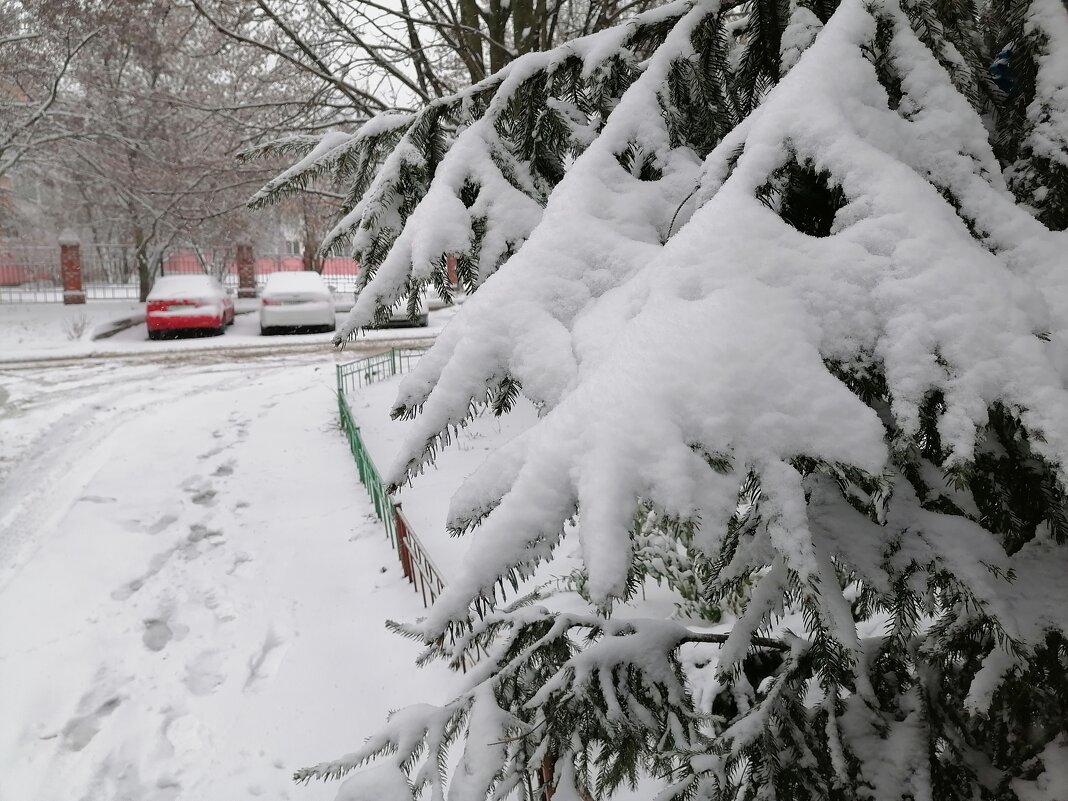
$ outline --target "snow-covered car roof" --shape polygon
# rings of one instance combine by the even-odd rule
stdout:
[[[217,295],[223,291],[221,285],[212,277],[205,275],[181,275],[179,276],[163,276],[157,279],[148,296],[149,300],[165,297],[171,298],[196,295],[202,296],[208,293]]]
[[[297,272],[279,272],[269,274],[263,292],[282,292],[315,291],[327,294],[330,290],[318,273],[310,271],[301,271]]]

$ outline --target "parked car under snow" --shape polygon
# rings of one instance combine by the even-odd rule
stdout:
[[[146,300],[146,323],[149,339],[160,339],[168,332],[212,331],[219,334],[223,333],[226,326],[233,323],[235,314],[232,294],[216,279],[207,275],[181,275],[177,276],[164,276],[157,279]]]
[[[260,326],[262,334],[269,334],[283,328],[302,330],[334,330],[336,323],[335,305],[332,292],[319,274],[314,272],[280,272],[269,275],[261,293]]]

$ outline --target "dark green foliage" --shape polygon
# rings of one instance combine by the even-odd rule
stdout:
[[[988,69],[990,61],[979,48],[979,37],[973,33],[977,14],[974,4],[966,0],[918,0],[911,7],[909,16],[913,29],[950,76],[957,90],[979,111],[988,110],[991,104],[991,93],[998,93]],[[956,52],[951,57],[949,47]],[[963,57],[963,65],[958,61],[958,57]]]
[[[872,41],[863,48],[864,55],[874,66],[880,83],[886,92],[888,107],[893,110],[898,110],[903,94],[901,83],[901,77],[893,65],[890,45],[894,31],[893,22],[885,17],[879,17],[876,22],[876,31]]]
[[[825,171],[817,172],[810,162],[800,163],[792,159],[788,164],[776,171],[765,185],[758,190],[757,197],[785,221],[801,233],[815,237],[825,237],[831,234],[836,213],[846,205],[847,200],[841,188],[832,183],[832,177]]]
[[[992,55],[1011,45],[1009,62],[1013,88],[1010,93],[1002,93],[997,108],[997,128],[994,141],[999,157],[1005,165],[1016,161],[1025,142],[1028,128],[1027,108],[1034,101],[1038,51],[1042,44],[1035,35],[1025,33],[1026,16],[1030,6],[1030,0],[992,0],[987,7],[986,26],[988,52]]]
[[[738,100],[733,91],[728,62],[730,45],[722,14],[708,15],[692,33],[693,56],[675,61],[669,74],[666,94],[660,97],[673,147],[689,146],[700,156],[704,158],[741,119]]]
[[[838,0],[799,0],[798,5],[806,8],[813,12],[818,19],[823,23],[827,22],[838,6]]]
[[[489,400],[489,406],[496,416],[501,416],[510,411],[520,396],[521,388],[520,384],[509,376],[500,381],[495,390],[490,393]]]
[[[649,504],[642,504],[636,513],[632,530],[633,557],[626,592],[620,600],[628,601],[641,594],[649,582],[669,588],[676,597],[676,617],[682,621],[716,623],[721,619],[723,606],[737,611],[744,605],[750,585],[742,581],[721,599],[715,599],[711,584],[716,570],[715,564],[694,544],[695,524],[659,515]],[[580,568],[572,572],[565,580],[566,587],[590,602],[586,570]]]
[[[621,153],[617,154],[617,159],[622,168],[636,178],[643,181],[658,181],[662,176],[662,171],[658,165],[656,154],[648,151],[639,143],[633,142]]]
[[[749,5],[749,13],[745,31],[746,42],[737,76],[737,91],[742,103],[743,110],[747,113],[757,105],[766,93],[780,79],[780,57],[782,34],[788,24],[790,5],[788,0],[754,0]]]
[[[986,45],[992,54],[1009,47],[1009,70],[1012,77],[1011,92],[999,92],[995,106],[996,130],[994,144],[998,157],[1009,170],[1010,185],[1019,200],[1033,208],[1037,218],[1051,230],[1068,230],[1068,167],[1061,161],[1054,161],[1046,154],[1034,152],[1029,138],[1036,122],[1047,117],[1048,110],[1040,106],[1035,108],[1039,61],[1052,47],[1044,32],[1026,24],[1031,0],[992,0],[985,18]]]
[[[1058,722],[1068,720],[1068,643],[1060,632],[1049,632],[1043,646],[1037,650],[1025,669],[1014,671],[1006,683],[996,692],[989,712],[976,726],[975,738],[992,756],[993,764],[1007,775],[1022,775],[1032,779],[1039,773],[1039,753],[1058,733]],[[1012,798],[1012,791],[1008,781],[1003,780],[998,789],[998,798]]]

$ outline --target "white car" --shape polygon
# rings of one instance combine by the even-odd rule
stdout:
[[[335,304],[332,292],[318,273],[307,271],[297,272],[280,272],[270,274],[261,293],[260,326],[262,334],[268,334],[279,328],[314,329],[332,331],[336,326]]]

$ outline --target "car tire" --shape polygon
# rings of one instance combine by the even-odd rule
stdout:
[[[272,333],[269,327],[260,326],[260,336],[268,336]]]
[[[154,331],[150,330],[146,333],[148,333],[148,339],[154,341],[162,339],[162,331]]]
[[[420,317],[418,323],[419,327],[427,327],[429,320],[429,315],[425,314]]]
[[[325,332],[332,332],[336,330],[336,322],[332,323],[325,326],[324,327]]]

